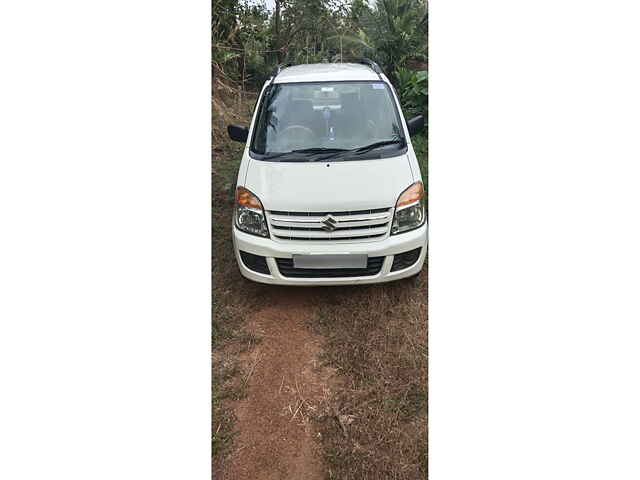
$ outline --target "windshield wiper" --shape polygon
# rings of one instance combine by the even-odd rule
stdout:
[[[352,153],[356,154],[360,154],[368,152],[373,149],[389,145],[398,144],[404,145],[405,141],[404,139],[396,139],[392,140],[386,140],[373,143],[372,144],[357,148],[351,151]]]
[[[405,145],[405,141],[402,137],[401,139],[388,140],[376,142],[369,145],[364,146],[353,149],[336,151],[318,160],[326,160],[338,158],[342,157],[346,154],[360,155],[368,152],[376,148],[396,144]]]
[[[293,151],[268,154],[262,159],[269,160],[292,154],[328,154],[326,155],[310,161],[322,161],[341,157],[346,154],[351,154],[358,155],[363,154],[380,147],[396,144],[404,145],[406,141],[402,138],[398,139],[380,141],[371,144],[353,149],[331,148],[318,147],[303,149],[291,150]],[[301,159],[297,161],[308,161],[305,159]]]
[[[316,147],[314,148],[310,148],[294,150],[291,152],[296,153],[331,153],[344,151],[348,151],[348,149],[338,148],[332,148]]]
[[[297,154],[331,154],[345,152],[350,150],[338,148],[334,148],[314,147],[315,148],[298,149],[287,152],[281,152],[277,153],[267,154],[262,158],[265,160],[269,160],[281,157],[286,155]]]

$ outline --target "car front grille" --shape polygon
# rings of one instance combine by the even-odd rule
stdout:
[[[361,277],[377,275],[381,271],[385,257],[369,257],[367,263],[367,267],[355,269],[345,268],[319,269],[295,268],[293,264],[293,259],[285,258],[276,258],[276,262],[281,275],[285,277],[296,278],[330,278],[353,277]]]
[[[391,207],[367,210],[334,212],[299,212],[269,211],[269,225],[271,234],[274,238],[282,240],[325,241],[359,241],[384,238],[388,233],[393,213]]]

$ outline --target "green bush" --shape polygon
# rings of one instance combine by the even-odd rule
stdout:
[[[421,114],[426,116],[427,108],[427,98],[428,94],[427,83],[427,71],[412,71],[403,67],[401,67],[396,70],[395,74],[397,91],[404,111],[408,118]]]
[[[427,71],[413,71],[400,66],[395,72],[395,84],[405,116],[409,119],[421,114],[427,117],[428,90]],[[412,143],[421,169],[423,180],[426,186],[428,181],[427,130],[427,122],[425,122],[425,131],[412,138]]]

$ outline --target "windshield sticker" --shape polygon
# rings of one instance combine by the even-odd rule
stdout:
[[[375,89],[383,89],[385,88],[383,84],[379,84],[380,83],[376,84],[372,84],[372,88]]]

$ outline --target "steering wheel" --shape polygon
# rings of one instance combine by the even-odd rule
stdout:
[[[282,130],[279,135],[283,142],[289,145],[294,144],[294,146],[303,147],[310,142],[303,141],[306,139],[312,141],[317,140],[317,136],[310,128],[299,125],[292,125]]]

